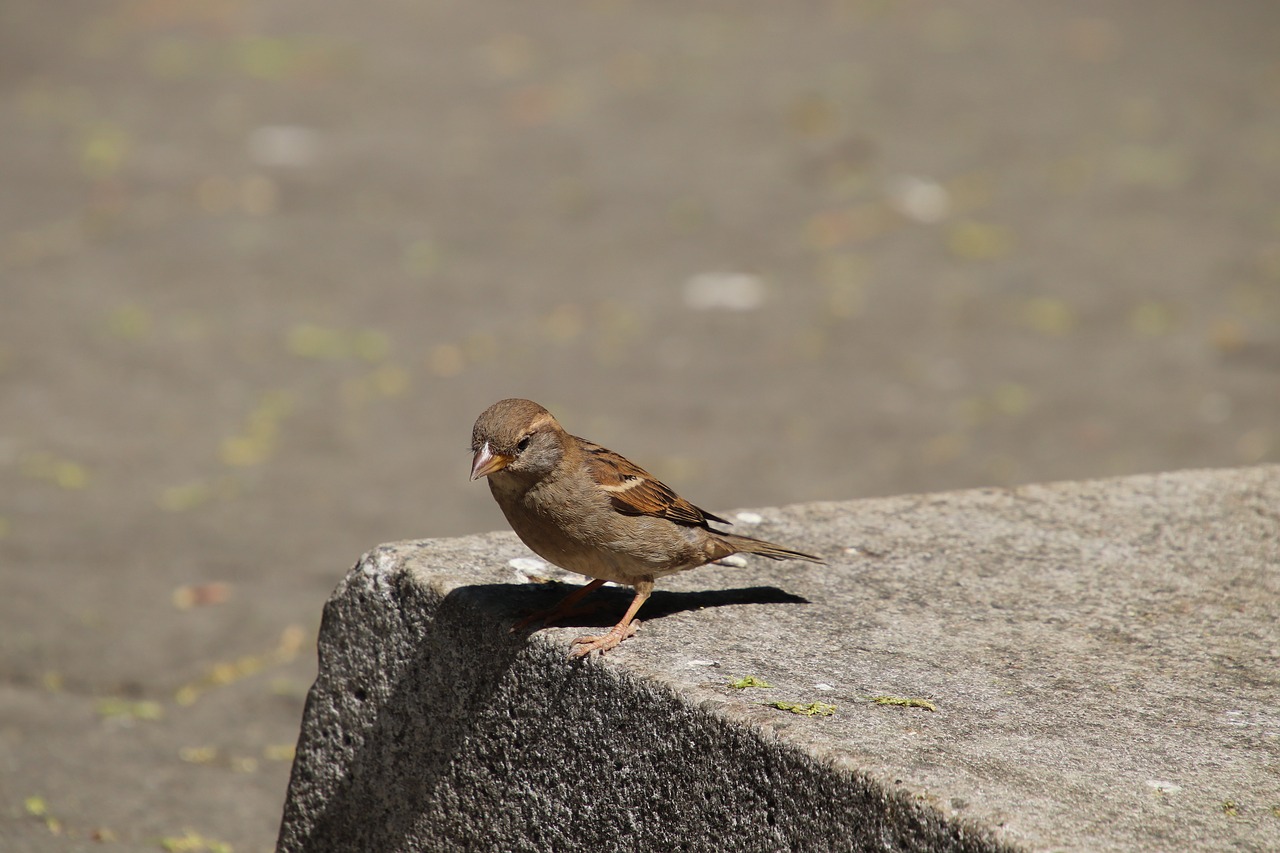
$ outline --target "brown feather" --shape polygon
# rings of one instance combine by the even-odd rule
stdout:
[[[719,533],[719,539],[733,549],[733,553],[749,553],[777,560],[797,559],[817,563],[826,563],[822,558],[751,537],[725,533]]]
[[[732,523],[698,507],[676,494],[672,489],[626,458],[595,443],[577,438],[584,453],[588,468],[593,478],[609,494],[613,508],[624,515],[661,517],[682,524],[707,528],[710,521],[726,524]]]

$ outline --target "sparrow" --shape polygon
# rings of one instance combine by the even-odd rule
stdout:
[[[649,473],[622,456],[588,440],[569,434],[546,408],[527,399],[504,399],[486,409],[473,424],[471,481],[487,476],[490,491],[515,533],[534,552],[556,566],[593,578],[550,610],[529,616],[512,628],[513,632],[539,620],[549,625],[569,614],[580,599],[609,581],[633,587],[636,595],[620,621],[604,634],[578,637],[570,645],[571,658],[611,650],[637,631],[636,613],[650,596],[657,578],[695,568],[737,553],[755,554],[775,560],[795,559],[821,563],[821,558],[758,539],[715,530],[711,523],[731,523],[690,503]]]

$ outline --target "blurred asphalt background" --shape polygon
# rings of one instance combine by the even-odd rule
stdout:
[[[467,482],[469,427],[482,408],[502,396],[528,396],[552,407],[570,429],[628,454],[710,509],[1280,460],[1280,6],[1271,0],[1086,2],[574,3],[63,0],[0,5],[0,825],[2,850],[270,850],[274,842],[323,600],[361,552],[383,541],[503,528],[485,487]]]

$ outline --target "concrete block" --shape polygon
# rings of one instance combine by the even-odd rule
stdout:
[[[319,642],[320,672],[308,698],[279,839],[280,851],[869,850],[1278,850],[1280,835],[1280,466],[1260,467],[764,509],[743,531],[826,556],[829,566],[752,561],[745,567],[710,566],[660,581],[637,635],[603,659],[567,660],[568,641],[586,626],[609,626],[630,598],[626,590],[604,590],[602,609],[572,625],[514,637],[506,629],[522,613],[554,602],[564,585],[527,583],[510,561],[530,555],[511,534],[391,544],[372,550],[344,579],[326,606]],[[834,705],[834,714],[805,716],[775,707],[774,703]],[[736,688],[730,683],[749,675],[773,686]]]

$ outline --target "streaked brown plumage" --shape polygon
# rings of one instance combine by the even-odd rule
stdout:
[[[757,539],[714,530],[710,522],[730,522],[697,507],[629,460],[592,442],[568,434],[545,408],[527,399],[506,399],[494,404],[477,418],[472,435],[473,462],[471,479],[487,476],[492,494],[515,532],[531,550],[557,566],[595,578],[546,614],[535,614],[517,628],[543,618],[548,624],[564,616],[585,595],[609,580],[635,587],[636,595],[622,620],[604,635],[575,638],[570,655],[580,656],[613,648],[636,631],[635,614],[651,593],[657,578],[706,564],[735,553],[751,553],[774,559],[795,559],[822,562],[820,558]]]

